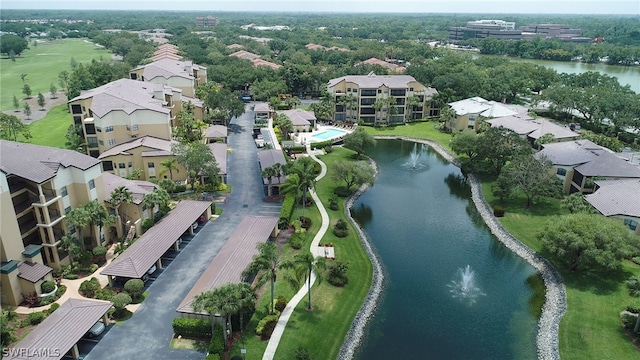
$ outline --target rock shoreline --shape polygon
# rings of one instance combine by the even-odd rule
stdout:
[[[536,342],[538,359],[555,360],[560,359],[559,346],[559,324],[567,308],[566,299],[566,290],[560,275],[550,262],[529,248],[505,230],[495,217],[489,205],[485,200],[482,193],[481,182],[472,174],[467,176],[472,191],[472,200],[484,221],[491,231],[506,247],[526,261],[540,273],[546,288],[545,301],[539,321]],[[371,288],[361,308],[356,315],[339,353],[338,359],[352,359],[364,336],[364,330],[376,307],[378,299],[384,287],[384,277],[381,264],[365,233],[351,216],[350,209],[354,202],[369,186],[363,185],[347,201],[345,205],[345,213],[357,230],[364,248],[371,260],[373,267],[373,276]],[[443,147],[434,142],[422,139],[394,136],[376,136],[382,139],[396,139],[422,143],[430,146],[451,163],[460,167],[460,161]]]

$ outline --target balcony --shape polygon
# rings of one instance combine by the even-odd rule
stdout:
[[[55,191],[47,189],[43,189],[44,201],[45,202],[41,202],[40,196],[34,196],[32,199],[34,207],[35,206],[48,206],[52,204],[56,201],[62,198],[62,197],[56,194]]]

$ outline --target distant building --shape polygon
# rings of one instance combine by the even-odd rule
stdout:
[[[583,30],[571,28],[568,24],[534,24],[515,28],[515,22],[506,22],[502,20],[479,20],[467,22],[466,26],[460,27],[451,27],[449,30],[449,40],[462,40],[475,38],[477,39],[492,38],[506,40],[529,40],[538,37],[544,39],[557,38],[563,41],[580,42],[588,42],[592,39],[581,36]]]
[[[195,20],[195,26],[198,27],[214,27],[218,25],[220,20],[216,17],[211,16],[207,16],[205,17],[196,17]]]

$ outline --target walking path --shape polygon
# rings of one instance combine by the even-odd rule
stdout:
[[[287,305],[281,314],[264,353],[262,359],[267,360],[274,359],[276,351],[288,321],[294,310],[307,293],[308,289],[303,285],[302,287],[287,304]],[[310,193],[321,214],[322,222],[321,227],[313,239],[310,246],[310,250],[314,255],[320,241],[328,229],[329,225],[329,216],[320,199],[314,191],[310,189]],[[309,144],[307,144],[307,152],[311,158],[321,165],[321,171],[315,180],[318,181],[324,177],[328,171],[325,163],[318,159],[312,151]],[[313,285],[316,279],[315,273],[312,273],[310,283]]]

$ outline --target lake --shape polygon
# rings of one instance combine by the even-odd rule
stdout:
[[[398,140],[378,140],[376,146],[366,151],[377,163],[380,169],[374,185],[355,202],[352,209],[353,217],[360,223],[378,254],[385,273],[385,288],[356,358],[363,359],[536,359],[537,306],[531,306],[534,292],[529,283],[539,278],[536,271],[526,262],[508,250],[494,237],[483,223],[470,198],[470,190],[459,169],[445,160],[427,146]],[[473,273],[468,286],[463,286],[461,271],[468,266]]]

